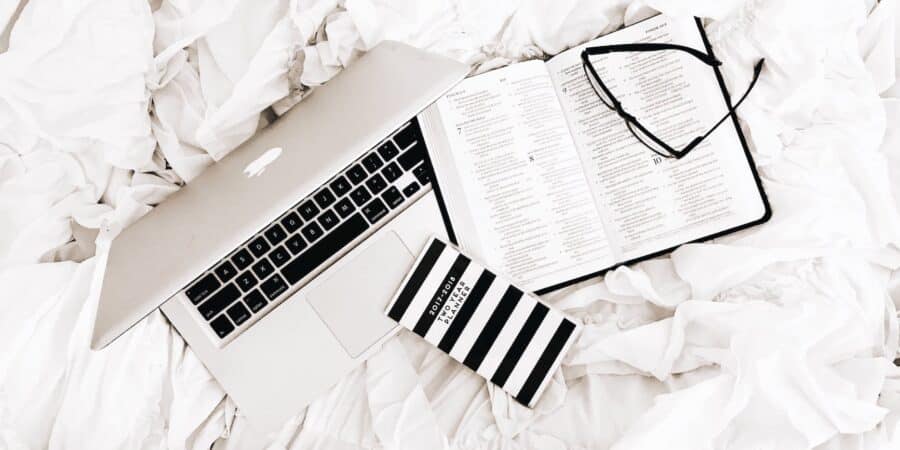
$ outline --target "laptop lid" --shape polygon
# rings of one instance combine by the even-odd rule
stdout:
[[[395,42],[382,42],[322,87],[316,89],[301,103],[200,175],[119,235],[112,244],[109,252],[93,331],[92,348],[101,349],[193,280],[197,276],[330,177],[434,101],[468,73],[468,66]]]

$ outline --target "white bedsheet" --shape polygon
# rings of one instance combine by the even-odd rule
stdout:
[[[10,48],[0,59],[0,449],[207,449],[218,440],[220,448],[384,448],[857,449],[900,449],[900,370],[891,363],[898,354],[900,200],[900,86],[897,82],[898,1],[746,0],[601,0],[426,0],[171,0],[30,0],[13,30]],[[477,71],[554,53],[654,13],[702,15],[733,92],[747,83],[756,58],[767,58],[759,85],[740,111],[775,214],[769,223],[711,243],[684,246],[669,256],[626,268],[547,297],[586,323],[585,331],[535,411],[525,409],[410,333],[402,334],[273,436],[257,436],[161,314],[155,312],[103,352],[88,350],[97,292],[94,281],[110,239],[265,124],[260,114],[271,106],[280,113],[383,39],[396,39],[468,62]],[[0,0],[0,25],[15,8]]]

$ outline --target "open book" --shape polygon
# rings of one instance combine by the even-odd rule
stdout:
[[[464,80],[420,116],[435,174],[435,183],[450,234],[460,246],[529,290],[542,293],[600,274],[609,268],[664,253],[683,243],[711,238],[768,220],[770,209],[735,116],[681,160],[661,158],[631,136],[622,118],[602,105],[585,75],[580,55],[584,46],[641,42],[670,42],[712,53],[699,20],[679,19],[658,15],[557,55],[550,60],[519,63]],[[718,69],[671,52],[624,54],[601,76],[634,116],[672,143],[686,142],[705,131],[729,110],[730,100]]]

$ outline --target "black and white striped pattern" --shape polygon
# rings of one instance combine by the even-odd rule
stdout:
[[[474,371],[511,394],[521,403],[531,407],[539,397],[577,333],[578,326],[559,312],[547,306],[534,297],[523,292],[441,241],[433,238],[428,244],[395,298],[387,307],[386,314]]]

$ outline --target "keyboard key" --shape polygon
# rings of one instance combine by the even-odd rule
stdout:
[[[384,178],[377,174],[374,175],[366,181],[366,185],[372,193],[372,194],[376,195],[380,192],[387,187],[387,183],[385,182]]]
[[[287,232],[288,233],[292,233],[298,229],[299,229],[303,222],[301,218],[294,212],[292,211],[285,216],[281,219],[281,223]]]
[[[197,280],[194,284],[185,291],[186,296],[188,297],[193,304],[197,304],[218,289],[221,285],[214,275],[210,273]]]
[[[338,202],[334,209],[337,211],[341,218],[345,218],[352,214],[356,209],[352,202],[347,197]]]
[[[249,271],[245,271],[241,275],[240,274],[236,280],[237,285],[241,288],[242,291],[246,292],[254,287],[258,282],[257,278]]]
[[[199,311],[204,318],[208,320],[214,317],[240,297],[240,292],[236,286],[232,283],[227,285],[206,301],[200,304],[198,308]]]
[[[393,209],[403,203],[404,197],[396,187],[391,186],[389,189],[384,192],[381,196],[385,203]]]
[[[370,193],[362,186],[361,186],[351,192],[350,196],[353,200],[353,201],[358,207],[363,205],[372,198]]]
[[[247,309],[242,303],[238,302],[232,306],[226,311],[227,315],[231,318],[235,325],[239,326],[243,323],[250,318],[251,314]]]
[[[358,185],[366,179],[368,175],[362,167],[357,164],[349,169],[346,174],[348,178],[354,185]]]
[[[308,221],[313,219],[319,212],[318,208],[312,200],[308,200],[299,207],[298,211],[303,218]]]
[[[338,217],[333,211],[329,210],[319,216],[318,221],[326,231],[336,226],[338,222]]]
[[[280,246],[273,250],[269,255],[270,260],[271,260],[277,268],[289,261],[290,257],[290,253],[282,246]]]
[[[287,290],[288,286],[280,275],[276,274],[261,284],[261,289],[270,300],[275,299],[279,295]]]
[[[403,189],[403,192],[406,197],[410,197],[416,193],[419,189],[419,185],[415,182],[411,182],[410,184]]]
[[[392,182],[398,178],[402,175],[402,171],[396,163],[392,162],[381,171],[382,175],[386,178],[388,182]]]
[[[357,213],[352,216],[339,225],[320,241],[310,246],[308,250],[297,256],[289,263],[282,268],[281,272],[290,284],[295,284],[363,233],[369,226],[361,214]]]
[[[318,205],[320,209],[325,209],[335,202],[336,199],[334,195],[327,187],[321,190],[314,195],[314,199]]]
[[[317,224],[313,222],[303,228],[302,233],[308,242],[312,242],[319,238],[324,233],[321,229]]]
[[[430,183],[431,179],[431,173],[430,169],[427,164],[422,164],[415,169],[414,169],[413,173],[419,182],[423,185]]]
[[[280,225],[275,224],[264,232],[265,236],[272,245],[277,245],[287,237],[287,234],[284,230]]]
[[[383,164],[383,162],[377,153],[372,153],[363,158],[362,164],[366,169],[369,173],[373,173],[377,171]]]
[[[209,323],[213,329],[216,334],[220,339],[225,337],[232,332],[235,328],[227,317],[224,314]]]
[[[238,270],[242,270],[250,265],[254,259],[252,255],[246,249],[242,248],[231,257],[231,260],[237,268]]]
[[[379,154],[384,161],[388,161],[400,153],[396,146],[393,142],[389,140],[383,143],[377,150]]]
[[[273,272],[274,268],[270,262],[266,259],[262,259],[252,266],[253,271],[256,276],[261,279],[265,278]]]
[[[394,141],[401,150],[405,149],[415,141],[421,141],[421,134],[417,119],[414,118],[409,125],[394,136]]]
[[[266,299],[258,289],[246,294],[244,298],[244,303],[249,307],[251,311],[255,313],[262,309],[267,303]]]
[[[416,166],[424,160],[426,153],[424,145],[418,144],[408,150],[398,157],[397,161],[405,170],[409,170]]]
[[[306,247],[306,243],[303,239],[299,234],[295,234],[288,239],[286,243],[287,248],[294,254],[298,254],[301,251]]]
[[[383,217],[388,213],[388,210],[384,204],[381,200],[376,198],[361,209],[363,213],[369,221],[373,224]]]
[[[255,239],[250,243],[249,247],[254,256],[258,258],[262,256],[271,248],[264,238],[260,236]]]
[[[229,261],[225,261],[216,268],[215,271],[216,275],[224,282],[227,282],[237,274],[237,271],[234,267]]]
[[[347,193],[352,187],[345,177],[339,175],[335,180],[331,182],[329,186],[337,197],[340,197]]]

